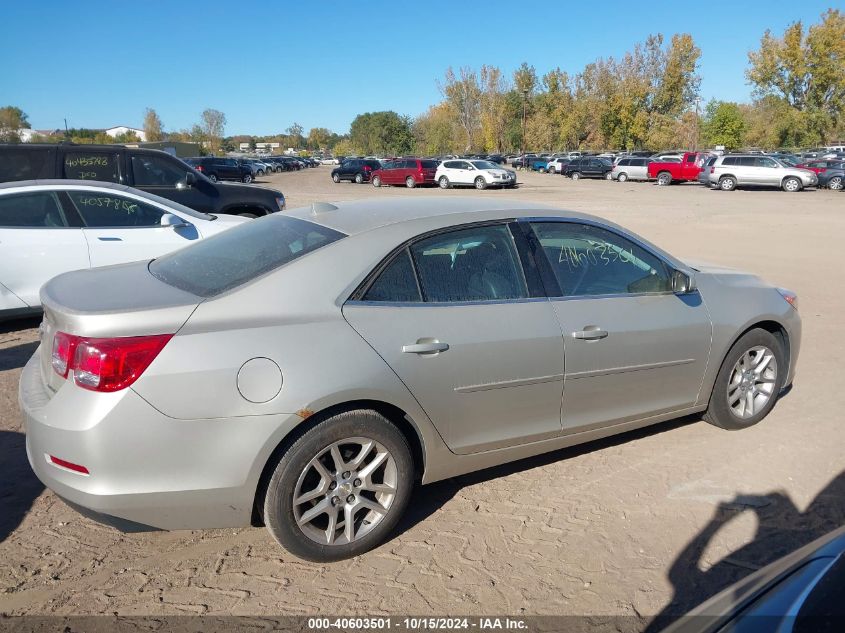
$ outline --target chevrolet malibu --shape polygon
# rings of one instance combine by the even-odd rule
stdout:
[[[470,198],[399,199],[316,205],[258,219],[154,260],[62,274],[42,288],[41,346],[23,370],[20,389],[30,464],[41,481],[76,508],[123,529],[228,527],[264,523],[281,545],[303,559],[334,561],[374,548],[390,534],[406,507],[412,487],[694,413],[723,429],[744,429],[761,421],[772,410],[783,387],[792,383],[802,334],[796,296],[746,273],[682,261],[617,225],[587,215],[517,203]]]

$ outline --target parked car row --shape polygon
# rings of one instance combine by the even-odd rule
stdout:
[[[515,172],[488,160],[474,159],[449,159],[441,162],[435,159],[404,158],[383,162],[372,159],[346,159],[330,173],[335,184],[345,180],[357,183],[371,182],[375,187],[395,185],[403,185],[408,188],[420,186],[438,186],[444,189],[467,186],[481,190],[491,187],[515,187],[517,183]]]

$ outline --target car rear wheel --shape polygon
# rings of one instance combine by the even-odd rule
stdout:
[[[264,170],[260,169],[257,171],[257,175],[260,176],[264,176],[265,174]]]
[[[550,166],[548,169],[548,173],[553,174],[557,173],[556,172],[556,168],[554,166]]]
[[[670,185],[672,181],[672,175],[668,172],[659,172],[657,179],[657,184],[661,186],[666,186]]]
[[[612,180],[612,176],[611,172],[607,172],[605,175],[605,179],[608,180]]]
[[[362,174],[361,173],[357,173],[359,174],[356,174],[354,179],[356,184],[360,184],[363,183],[364,179]]]
[[[482,190],[486,189],[487,185],[486,181],[483,176],[479,176],[474,180],[475,188],[478,190]]]
[[[736,187],[736,179],[731,176],[725,176],[719,179],[719,188],[724,191],[733,191]]]
[[[788,177],[783,181],[782,186],[783,190],[789,192],[799,192],[802,188],[802,183],[798,178],[794,177]]]
[[[832,176],[828,182],[828,188],[832,190],[842,190],[845,185],[845,181],[842,176]]]
[[[413,188],[416,186],[416,182],[412,176],[408,176],[405,181],[406,187],[409,188]]]
[[[377,175],[372,177],[372,182],[373,186],[377,188],[381,186],[381,180],[380,176]]]
[[[253,179],[252,175],[250,174],[244,174],[242,178],[242,182],[246,184],[251,183]]]
[[[335,183],[339,183],[340,181],[340,177],[339,175],[335,173],[336,174],[332,174],[332,179]]]
[[[704,420],[723,429],[736,430],[749,427],[761,421],[773,408],[780,392],[787,369],[784,353],[779,340],[769,331],[754,328],[741,337],[733,346],[725,358],[716,379]]]
[[[441,176],[438,180],[439,187],[442,189],[446,189],[450,188],[450,184],[448,178],[445,176]]]
[[[413,487],[414,469],[409,445],[402,433],[384,417],[372,410],[355,410],[330,417],[303,434],[280,458],[269,481],[263,507],[265,523],[271,533],[284,548],[303,559],[322,562],[340,560],[360,554],[380,544],[393,529],[406,508]]]
[[[541,167],[537,170],[541,173],[546,173],[546,169],[545,167]]]
[[[581,179],[581,175],[580,172],[573,172],[571,176],[572,179],[575,180],[579,180]]]
[[[212,174],[214,173],[208,175],[209,180],[210,180],[213,182],[218,182],[218,179],[216,175],[216,174]]]
[[[620,182],[624,182],[628,180],[628,178],[627,174],[623,172],[619,174],[617,180]]]

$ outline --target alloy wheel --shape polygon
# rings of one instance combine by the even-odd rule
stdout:
[[[323,449],[311,459],[298,478],[293,495],[293,511],[296,524],[309,539],[323,545],[342,545],[352,543],[372,531],[385,517],[394,501],[398,485],[398,472],[395,459],[382,443],[366,437],[351,437],[333,443]]]
[[[741,419],[750,418],[763,409],[772,397],[777,383],[778,372],[777,361],[773,352],[766,346],[755,346],[744,353],[737,361],[732,370],[728,383],[726,397],[730,408],[734,415]]]
[[[828,185],[829,189],[834,190],[843,190],[843,177],[839,176],[834,176],[829,180]]]

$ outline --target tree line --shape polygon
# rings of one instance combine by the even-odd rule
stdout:
[[[163,132],[163,123],[153,108],[146,109],[143,126],[148,140],[193,141],[212,153],[237,150],[243,142],[253,149],[259,142],[276,142],[283,148],[331,151],[338,155],[432,155],[469,152],[501,153],[534,150],[609,149],[654,150],[708,146],[780,148],[809,147],[845,138],[845,13],[831,8],[807,29],[800,21],[789,25],[780,37],[766,30],[757,49],[749,53],[745,76],[752,89],[752,102],[743,104],[715,99],[701,105],[698,67],[701,51],[690,34],[652,35],[619,58],[599,58],[572,76],[557,67],[541,75],[525,62],[509,76],[496,66],[448,68],[437,83],[442,99],[415,118],[388,111],[362,113],[355,117],[347,134],[338,134],[324,127],[311,128],[307,134],[301,124],[293,123],[282,134],[225,136],[226,115],[216,109],[204,109],[197,124],[179,131]],[[18,129],[29,127],[28,116],[15,106],[0,107],[0,142],[15,142]],[[74,142],[115,142],[96,130],[72,129],[63,135]]]

